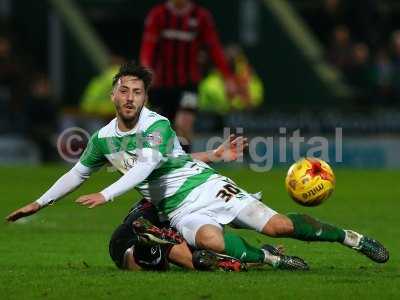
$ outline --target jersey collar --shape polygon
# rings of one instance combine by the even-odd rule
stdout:
[[[118,122],[117,118],[113,119],[115,120],[115,131],[117,136],[125,136],[129,135],[136,134],[139,128],[140,128],[140,124],[142,123],[149,111],[150,110],[145,107],[143,107],[138,120],[134,128],[133,128],[129,131],[121,131],[118,127]]]

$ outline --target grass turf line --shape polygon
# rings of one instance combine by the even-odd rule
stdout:
[[[225,170],[221,172],[231,177],[242,187],[251,192],[262,190],[264,202],[280,212],[305,212],[327,221],[368,234],[384,243],[390,250],[392,256],[388,264],[382,265],[375,264],[364,257],[340,245],[323,243],[307,243],[285,239],[274,240],[249,231],[242,230],[238,231],[254,244],[260,245],[266,242],[284,244],[288,253],[305,258],[311,266],[311,271],[305,273],[276,271],[268,267],[243,273],[212,273],[190,272],[175,268],[166,273],[146,272],[122,272],[116,269],[108,256],[108,239],[115,226],[121,221],[130,207],[138,198],[138,193],[132,192],[105,206],[91,210],[78,206],[73,202],[79,195],[98,191],[115,180],[119,176],[102,171],[97,174],[75,192],[56,204],[21,223],[0,225],[0,299],[106,299],[118,297],[144,299],[258,299],[282,297],[286,299],[348,298],[381,299],[400,298],[400,260],[397,254],[400,248],[397,238],[400,234],[398,212],[400,208],[400,186],[397,182],[399,172],[376,170],[347,170],[337,169],[336,173],[337,179],[337,190],[327,202],[317,208],[303,208],[289,199],[284,188],[284,170],[276,170],[266,173],[256,173],[246,170]],[[0,208],[3,217],[16,208],[36,198],[67,169],[58,166],[20,168],[0,168],[2,198]]]

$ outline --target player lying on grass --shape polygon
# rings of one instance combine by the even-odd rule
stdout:
[[[109,245],[109,252],[112,259],[118,268],[130,270],[167,270],[170,262],[188,269],[207,270],[213,270],[218,269],[226,271],[237,271],[246,270],[248,266],[254,266],[255,258],[260,254],[257,252],[263,252],[267,255],[274,255],[282,257],[285,260],[293,260],[292,257],[283,255],[282,248],[276,248],[269,245],[264,245],[260,250],[249,245],[238,236],[233,233],[225,233],[225,236],[232,238],[241,239],[248,248],[247,257],[243,259],[248,263],[243,262],[238,259],[206,250],[197,250],[189,247],[183,239],[174,229],[169,226],[169,222],[160,220],[159,213],[152,203],[142,198],[131,210],[120,226],[119,225],[112,235]],[[290,264],[285,264],[287,269]]]
[[[145,69],[134,64],[123,65],[113,81],[112,100],[116,107],[116,118],[93,135],[82,157],[72,171],[79,174],[66,182],[62,192],[52,188],[37,201],[46,204],[57,199],[80,184],[96,169],[109,162],[124,174],[120,179],[101,192],[80,197],[77,202],[92,208],[107,202],[135,187],[145,198],[150,200],[161,211],[167,215],[171,223],[182,235],[189,245],[201,249],[207,249],[239,258],[247,256],[247,249],[241,240],[223,236],[223,225],[230,224],[243,228],[252,229],[273,237],[289,237],[306,241],[320,241],[339,242],[364,254],[376,262],[386,262],[389,257],[388,251],[377,241],[355,232],[327,224],[307,215],[299,214],[279,214],[239,187],[230,179],[220,175],[206,164],[193,159],[181,150],[178,140],[167,119],[151,111],[144,107],[152,75]],[[275,265],[283,265],[286,261],[275,255],[269,255],[259,252],[257,259],[261,262],[265,262]],[[300,269],[308,267],[300,258],[295,265]]]
[[[190,269],[196,269],[207,270],[220,269],[228,271],[240,271],[246,267],[240,260],[208,251],[195,251],[192,256],[192,250],[177,232],[169,227],[169,223],[160,221],[159,213],[151,202],[143,200],[136,204],[122,223],[117,228],[110,239],[109,250],[111,258],[119,268],[133,270],[143,269],[148,270],[167,270],[169,262]],[[73,182],[77,183],[87,178],[76,170],[76,166],[59,180],[39,199],[10,214],[7,218],[8,221],[15,221],[21,218],[35,213],[49,204],[54,202],[75,188]],[[243,149],[248,146],[246,138],[231,135],[227,141],[214,150],[208,153],[202,152],[191,154],[193,158],[208,162],[223,161],[227,162],[236,160],[243,155]],[[292,257],[282,255],[277,248],[267,245],[259,250],[248,245],[249,249],[248,258],[243,261],[250,263],[254,262],[252,251],[260,252],[271,251],[287,260]],[[226,234],[237,239],[242,239],[232,233]]]
[[[118,268],[122,269],[135,270],[141,269],[150,270],[167,270],[170,262],[188,269],[207,270],[220,269],[226,271],[239,271],[244,270],[254,262],[254,253],[264,252],[268,251],[282,257],[286,260],[291,260],[291,257],[283,255],[282,250],[269,245],[264,245],[260,250],[249,245],[240,237],[232,233],[224,234],[232,238],[241,239],[244,244],[248,246],[248,255],[244,260],[248,265],[237,259],[210,251],[190,248],[180,235],[171,227],[166,217],[163,217],[153,204],[146,199],[142,199],[133,207],[120,225],[116,229],[112,235],[109,245],[109,252],[112,259]],[[243,150],[247,145],[247,140],[240,137],[236,138],[232,135],[229,140],[215,150],[211,156],[201,152],[192,154],[192,157],[196,157],[205,162],[211,162],[223,159],[225,161],[232,161],[236,160],[243,155]]]

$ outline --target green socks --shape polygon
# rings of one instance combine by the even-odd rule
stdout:
[[[338,242],[342,243],[344,240],[346,235],[345,231],[335,226],[329,224],[323,223],[316,219],[305,214],[292,213],[287,215],[293,223],[294,227],[294,233],[292,237],[300,240],[307,241],[321,241]]]
[[[233,233],[224,233],[225,251],[226,254],[235,258],[239,259],[243,262],[250,263],[264,263],[264,252],[260,249],[258,249],[248,244],[244,239]]]
[[[294,229],[293,238],[305,241],[321,241],[338,242],[343,243],[347,234],[344,230],[332,225],[325,223],[323,223],[316,219],[304,214],[292,213],[287,215],[293,223]],[[241,237],[233,233],[224,233],[225,253],[230,256],[234,257],[248,263],[262,263],[266,261],[265,255],[264,251],[250,245]]]

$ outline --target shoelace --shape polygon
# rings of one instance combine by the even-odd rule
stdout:
[[[149,223],[136,221],[133,224],[137,231],[144,233],[146,232],[151,233],[157,236],[162,239],[166,239],[177,242],[177,243],[181,243],[183,242],[183,238],[174,230],[170,228],[163,228],[161,229],[158,227]]]
[[[180,234],[175,231],[171,229],[164,228],[160,230],[162,231],[161,232],[162,236],[166,237],[179,243],[181,243],[183,242],[183,238],[180,235]]]

